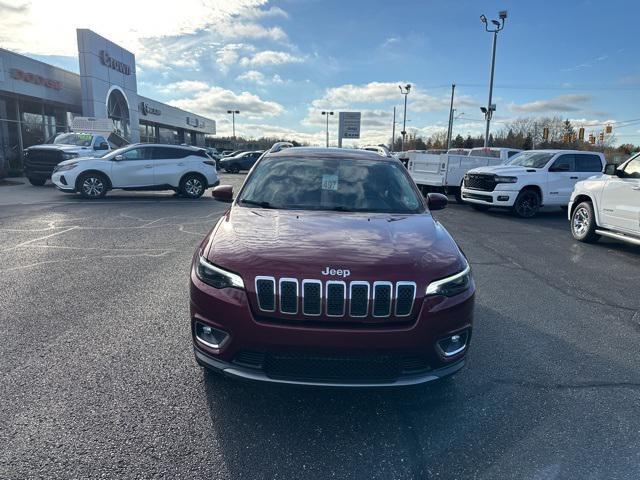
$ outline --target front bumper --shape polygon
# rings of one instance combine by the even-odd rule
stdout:
[[[422,301],[416,318],[410,322],[396,325],[378,326],[349,324],[344,326],[323,326],[316,321],[311,324],[270,321],[254,316],[245,291],[231,288],[217,289],[201,282],[192,270],[191,275],[191,318],[192,336],[196,359],[202,365],[231,376],[266,382],[334,386],[396,386],[423,383],[447,376],[463,367],[471,336],[475,286],[455,297],[429,297]],[[364,359],[373,359],[373,365],[387,368],[391,363],[398,366],[396,374],[382,378],[376,375],[350,377],[352,371],[350,361],[358,365]],[[300,375],[288,374],[287,368],[298,365],[296,359],[306,363],[310,359],[318,359],[320,369],[327,365],[341,370],[336,377],[317,376],[318,368]],[[228,338],[216,349],[202,343],[196,335],[196,322],[228,333]],[[267,359],[287,357],[292,361],[276,373],[266,365],[248,365],[238,359],[247,354],[264,355]],[[453,335],[466,333],[464,350],[447,358],[438,347],[438,342]]]
[[[514,204],[519,192],[518,190],[501,190],[487,191],[470,189],[463,187],[461,192],[462,198],[465,202],[476,204],[498,207],[512,207]]]
[[[66,193],[71,193],[75,192],[75,184],[76,176],[75,172],[69,171],[64,171],[60,172],[54,172],[51,176],[51,180],[57,189]]]

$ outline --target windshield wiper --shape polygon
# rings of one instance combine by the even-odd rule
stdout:
[[[261,208],[272,209],[277,208],[269,203],[271,202],[264,201],[246,200],[244,199],[239,202],[243,205],[253,205],[261,207]]]

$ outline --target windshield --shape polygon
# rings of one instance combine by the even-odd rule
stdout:
[[[326,210],[358,212],[374,212],[407,214],[424,212],[424,207],[403,166],[394,162],[345,158],[288,158],[278,157],[263,159],[248,178],[238,200],[239,205],[283,209]]]
[[[505,164],[508,165],[519,166],[531,168],[543,168],[554,155],[553,153],[538,152],[531,151],[527,152],[522,152],[516,155],[509,161]]]
[[[63,134],[56,137],[52,144],[76,145],[75,146],[87,147],[91,146],[93,135],[89,134],[75,133],[70,133],[66,134]]]

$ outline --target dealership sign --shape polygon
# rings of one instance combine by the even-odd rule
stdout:
[[[191,126],[197,128],[205,128],[205,122],[196,117],[186,117],[186,123]]]
[[[60,90],[62,88],[62,84],[60,81],[44,77],[40,75],[29,72],[26,72],[20,69],[16,68],[12,68],[10,71],[10,77],[16,80],[19,80],[37,85],[42,85],[48,88],[56,90]]]
[[[352,139],[356,139],[360,138],[361,112],[339,112],[339,138]]]
[[[107,67],[117,71],[126,75],[131,75],[131,67],[128,65],[115,59],[108,54],[104,49],[99,52],[100,62]]]
[[[158,116],[162,114],[161,110],[155,107],[154,107],[146,102],[141,102],[140,105],[140,111],[141,111],[143,115],[158,115]]]

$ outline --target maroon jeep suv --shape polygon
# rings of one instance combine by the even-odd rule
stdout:
[[[230,186],[219,186],[212,192],[215,198],[233,203],[196,250],[190,276],[190,303],[192,334],[196,360],[201,365],[234,377],[280,383],[339,386],[392,386],[416,384],[448,376],[462,368],[471,337],[475,287],[466,258],[445,228],[432,217],[430,210],[445,208],[446,197],[430,193],[425,200],[399,160],[360,150],[292,148],[264,155],[253,167],[235,200]]]

